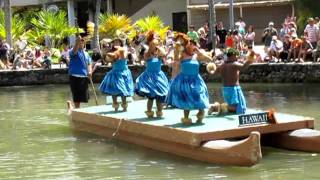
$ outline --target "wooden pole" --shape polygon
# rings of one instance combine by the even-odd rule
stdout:
[[[212,48],[215,52],[216,44],[216,32],[215,28],[216,20],[216,16],[214,4],[214,0],[208,0],[209,7],[208,12],[209,10],[209,25],[210,33],[209,37],[212,43]]]
[[[92,87],[95,99],[96,106],[97,104],[98,106],[98,101],[97,96],[94,85],[92,79],[92,77],[89,77],[90,83]]]
[[[232,31],[234,28],[234,17],[233,4],[234,0],[229,0],[229,27]]]
[[[11,48],[12,44],[12,17],[11,4],[11,0],[5,0],[4,3],[5,20],[6,39],[6,44],[7,42],[10,46]]]

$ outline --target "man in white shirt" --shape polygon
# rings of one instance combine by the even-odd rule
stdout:
[[[313,47],[316,47],[317,43],[317,42],[319,39],[319,28],[316,24],[315,26],[315,20],[313,18],[309,18],[308,20],[308,24],[305,29],[304,31],[307,35],[307,40],[311,43]]]
[[[283,50],[283,42],[279,40],[278,40],[277,36],[273,36],[272,39],[271,44],[270,42],[269,57],[271,61],[274,58],[272,57],[276,57],[276,59],[279,59],[280,54]]]

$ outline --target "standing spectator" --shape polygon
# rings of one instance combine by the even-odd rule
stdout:
[[[279,32],[279,37],[281,41],[284,41],[285,37],[285,35],[289,33],[289,29],[288,24],[284,23],[283,22],[282,27]]]
[[[288,25],[288,33],[291,37],[293,34],[297,34],[296,30],[296,26],[294,22],[290,22]]]
[[[248,30],[244,37],[245,43],[247,46],[251,46],[254,47],[255,33],[252,25],[251,24],[248,28]]]
[[[238,28],[240,34],[243,36],[245,35],[245,31],[246,25],[242,18],[241,16],[235,24]]]
[[[299,57],[298,57],[300,62],[305,62],[306,60],[306,58],[310,58],[312,57],[313,47],[310,41],[304,36],[301,37],[302,43],[300,49]]]
[[[169,29],[166,34],[166,38],[165,43],[167,47],[172,47],[173,46],[174,38],[174,34],[172,30],[170,29]]]
[[[308,25],[306,27],[304,31],[307,36],[307,40],[309,40],[309,41],[312,45],[312,46],[316,47],[318,39],[319,39],[319,26],[318,28],[315,24],[315,22],[313,18],[309,18],[308,21]]]
[[[73,103],[74,101],[75,108],[80,108],[80,103],[83,102],[87,103],[89,99],[88,84],[88,76],[90,79],[92,74],[91,59],[88,53],[84,50],[85,44],[84,39],[81,38],[81,36],[78,36],[76,40],[75,46],[73,48],[70,52],[69,76],[70,78],[70,85],[73,98]],[[73,107],[70,101],[66,102],[68,103],[69,110],[71,110]]]
[[[234,30],[232,36],[234,41],[234,45],[237,50],[242,51],[242,37],[238,30]]]
[[[227,30],[225,28],[224,30],[223,24],[224,23],[220,22],[217,24],[216,33],[219,38],[218,45],[217,47],[220,48],[224,49],[225,47],[225,43],[227,34]]]
[[[226,48],[235,48],[235,44],[234,39],[232,33],[232,31],[230,30],[227,35],[226,40]]]
[[[208,40],[207,35],[204,29],[205,28],[201,28],[198,30],[199,36],[200,48],[202,49],[206,49],[207,41]]]
[[[192,24],[189,28],[189,30],[187,34],[189,38],[198,44],[199,44],[199,38],[198,34],[195,30],[195,28]]]
[[[268,27],[264,29],[262,37],[262,39],[264,43],[265,47],[265,51],[267,52],[269,47],[270,47],[270,46],[272,39],[273,36],[278,36],[278,32],[277,31],[274,27],[274,23],[273,22],[269,22],[269,23]]]

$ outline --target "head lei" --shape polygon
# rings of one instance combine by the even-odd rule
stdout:
[[[152,30],[151,30],[147,32],[146,35],[146,40],[147,44],[148,44],[154,40],[155,38],[156,32]]]
[[[240,55],[239,51],[233,48],[229,48],[226,53],[227,57],[229,57],[233,55],[239,56]]]
[[[177,42],[180,38],[182,41],[182,45],[185,46],[190,43],[190,39],[186,34],[182,33],[177,33],[174,39],[174,41],[176,41]]]

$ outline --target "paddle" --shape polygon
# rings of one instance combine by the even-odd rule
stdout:
[[[96,106],[97,104],[98,106],[98,101],[97,96],[94,85],[92,79],[92,77],[89,77],[90,83],[93,90],[94,95],[95,99]]]

